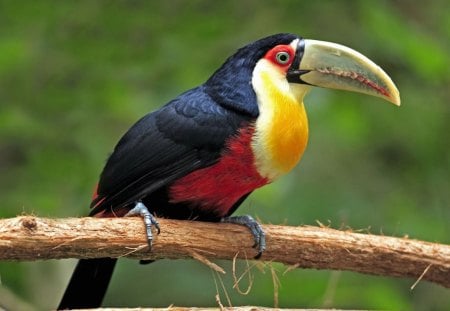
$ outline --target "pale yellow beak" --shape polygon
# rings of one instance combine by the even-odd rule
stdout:
[[[377,65],[369,59],[360,53],[348,47],[334,43],[305,39],[304,54],[300,61],[299,72],[301,81],[314,86],[358,92],[382,98],[398,106],[400,105],[400,98],[399,91],[389,76]]]

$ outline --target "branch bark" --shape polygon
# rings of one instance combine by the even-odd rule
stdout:
[[[226,307],[209,307],[211,308],[205,307],[178,307],[170,306],[167,308],[114,308],[109,308],[89,309],[89,311],[151,311],[332,311],[345,311],[340,309],[290,309],[284,308],[282,309],[278,308],[274,308],[255,306]],[[357,311],[356,309],[352,311]]]
[[[160,219],[161,233],[155,237],[153,249],[150,253],[147,248],[143,222],[138,218],[81,218],[51,219],[28,216],[0,220],[0,260],[31,260],[75,258],[124,257],[140,259],[182,258],[211,259],[232,259],[238,254],[238,258],[250,258],[257,253],[250,247],[253,243],[251,235],[245,227],[230,224]],[[267,234],[267,249],[260,260],[279,262],[301,268],[345,270],[377,275],[401,277],[409,277],[426,280],[450,288],[450,245],[439,244],[408,239],[341,231],[328,228],[307,226],[297,227],[266,225],[262,226]]]

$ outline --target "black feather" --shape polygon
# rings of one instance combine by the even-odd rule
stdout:
[[[212,165],[218,160],[227,139],[236,134],[239,128],[254,119],[250,116],[227,109],[215,103],[204,91],[204,86],[186,92],[160,109],[147,115],[137,122],[123,137],[108,160],[101,176],[97,191],[98,199],[92,203],[95,207],[90,214],[95,214],[105,209],[126,206],[140,200],[177,179],[197,169]]]
[[[79,260],[71,279],[69,285],[66,289],[65,293],[57,309],[58,310],[91,308],[100,306],[104,296],[114,268],[117,261],[115,258],[99,258],[97,259],[83,259]]]
[[[215,221],[219,219],[217,215],[192,209],[182,204],[170,204],[167,190],[171,183],[193,171],[215,164],[223,152],[227,139],[237,134],[240,127],[248,125],[258,117],[259,113],[256,96],[251,83],[253,70],[257,62],[270,49],[279,44],[288,44],[298,37],[291,34],[278,34],[259,40],[240,49],[233,55],[202,85],[184,93],[158,110],[143,117],[122,137],[109,158],[100,177],[97,191],[98,195],[91,203],[91,215],[120,208],[131,208],[135,201],[142,200],[152,212],[166,217],[182,219],[192,218]],[[108,258],[80,260],[73,275],[59,308],[92,308],[99,307],[107,288],[116,260]],[[246,193],[229,211],[230,215],[250,193]]]
[[[254,42],[240,49],[233,55],[209,78],[205,84],[184,93],[160,109],[145,116],[134,125],[123,137],[108,160],[100,178],[98,189],[98,198],[92,202],[91,216],[103,210],[129,205],[148,196],[179,178],[197,169],[206,167],[216,163],[222,153],[227,139],[235,135],[240,127],[256,119],[259,113],[256,96],[251,83],[253,70],[258,60],[270,49],[279,44],[288,44],[298,37],[292,34],[277,34]]]

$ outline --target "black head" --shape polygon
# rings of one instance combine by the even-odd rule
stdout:
[[[239,111],[248,114],[252,117],[257,117],[259,113],[256,101],[256,95],[253,89],[251,82],[253,71],[257,62],[271,49],[276,46],[282,44],[288,44],[299,37],[293,34],[283,33],[263,38],[247,45],[241,48],[234,54],[227,59],[224,63],[207,81],[204,85],[206,91],[216,102],[225,107]]]

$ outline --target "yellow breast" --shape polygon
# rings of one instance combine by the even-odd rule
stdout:
[[[256,162],[256,166],[260,174],[272,180],[290,171],[299,161],[306,147],[308,139],[308,123],[306,114],[303,103],[303,98],[310,87],[303,85],[292,85],[287,82],[283,73],[273,69],[270,65],[263,62],[258,64],[254,72],[252,83],[257,96],[260,114],[256,122],[256,128],[255,135],[252,146],[254,153]]]

